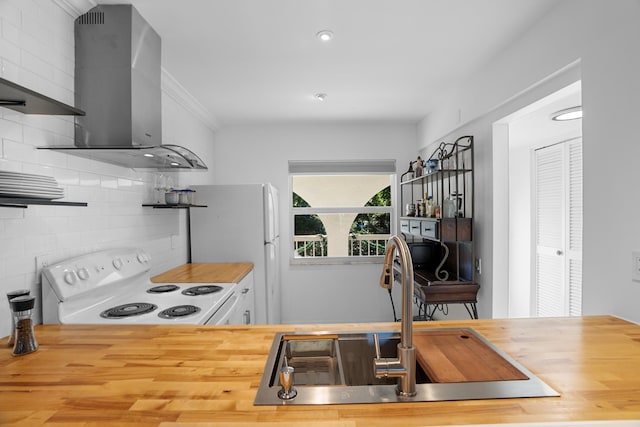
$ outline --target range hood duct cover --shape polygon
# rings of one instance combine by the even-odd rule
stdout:
[[[155,31],[142,17],[132,5],[98,5],[76,19],[75,24],[75,105],[85,111],[87,115],[75,118],[75,147],[56,146],[47,148],[127,167],[167,170],[180,169],[208,169],[203,161],[188,149],[175,145],[162,145],[161,101],[161,39]]]

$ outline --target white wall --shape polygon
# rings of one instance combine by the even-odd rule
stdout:
[[[290,323],[388,321],[393,319],[387,292],[378,285],[382,264],[338,265],[289,265],[289,252],[292,248],[290,242],[288,160],[387,159],[396,159],[397,170],[401,174],[410,160],[416,157],[416,125],[342,125],[313,125],[288,125],[240,126],[221,129],[216,135],[216,182],[222,184],[236,184],[270,182],[280,189],[282,284],[282,322]],[[397,310],[400,310],[400,294],[398,288],[394,292]]]
[[[10,315],[5,293],[17,289],[29,288],[40,299],[40,276],[35,257],[43,255],[54,261],[101,248],[124,246],[142,247],[152,254],[154,274],[186,262],[186,246],[185,211],[144,209],[141,204],[152,200],[153,172],[137,171],[58,153],[35,149],[47,145],[73,145],[73,118],[60,116],[44,116],[26,115],[0,107],[0,170],[40,174],[54,176],[65,191],[65,200],[89,202],[87,207],[30,206],[26,209],[0,208],[0,337],[8,335]],[[67,3],[50,0],[1,0],[0,5],[0,76],[71,105],[74,100],[74,53],[73,20],[81,11],[70,9]],[[185,95],[181,98],[174,82],[166,82],[163,74],[163,132],[172,143],[178,143],[194,150],[211,166],[213,162],[213,132]],[[192,174],[182,173],[173,177],[183,185],[196,183],[195,178],[213,183],[213,171]],[[171,248],[172,235],[177,246]],[[39,307],[35,317],[40,318]]]
[[[492,126],[493,122],[544,96],[572,82],[550,77],[571,64],[578,67],[582,80],[583,99],[584,199],[583,314],[612,314],[639,322],[640,318],[636,305],[640,297],[640,284],[631,281],[631,250],[640,248],[640,224],[636,219],[640,203],[635,196],[640,170],[635,163],[640,159],[640,145],[635,137],[637,118],[640,111],[640,57],[639,53],[640,39],[640,3],[636,0],[566,0],[526,34],[475,74],[443,103],[441,108],[423,120],[419,127],[419,139],[424,147],[444,136],[449,139],[462,134],[472,133],[476,136],[476,237],[478,255],[483,258],[483,267],[480,312],[485,317],[505,312],[506,307],[495,307],[494,288],[505,293],[506,284],[493,281],[493,237]],[[456,120],[460,111],[462,118],[460,122]]]

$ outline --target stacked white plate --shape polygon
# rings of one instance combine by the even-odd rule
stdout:
[[[0,171],[0,197],[27,198],[31,198],[46,199],[50,200],[57,199],[64,197],[64,189],[59,187],[55,179],[49,176],[11,172]]]

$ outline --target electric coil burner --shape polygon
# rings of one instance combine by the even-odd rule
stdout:
[[[182,290],[182,294],[192,296],[206,295],[218,292],[222,290],[222,287],[214,285],[204,285],[202,286],[197,286],[191,287],[183,291]]]
[[[168,284],[166,285],[162,285],[153,287],[147,290],[147,293],[155,294],[160,293],[165,293],[172,292],[181,288],[177,285],[173,284]]]
[[[157,309],[157,305],[149,303],[128,303],[113,307],[108,309],[99,314],[104,318],[113,318],[117,319],[140,315],[148,313],[153,311]]]
[[[169,319],[178,318],[191,315],[200,312],[200,308],[196,306],[190,305],[181,305],[177,306],[171,307],[160,312],[158,316],[164,319]]]
[[[220,325],[239,320],[237,313],[240,299],[234,283],[153,283],[150,278],[151,258],[145,251],[137,248],[116,248],[91,253],[63,261],[52,263],[42,271],[42,289],[43,323],[84,324],[167,324]]]

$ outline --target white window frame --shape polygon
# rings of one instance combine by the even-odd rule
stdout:
[[[321,160],[309,161],[289,160],[289,180],[288,196],[289,218],[289,260],[291,265],[338,265],[382,263],[384,259],[383,255],[372,256],[320,257],[294,257],[295,215],[333,214],[350,213],[390,213],[390,235],[397,234],[397,175],[395,167],[395,160]],[[387,207],[306,207],[294,208],[291,202],[293,194],[293,177],[301,175],[385,175],[390,177],[391,206]]]

